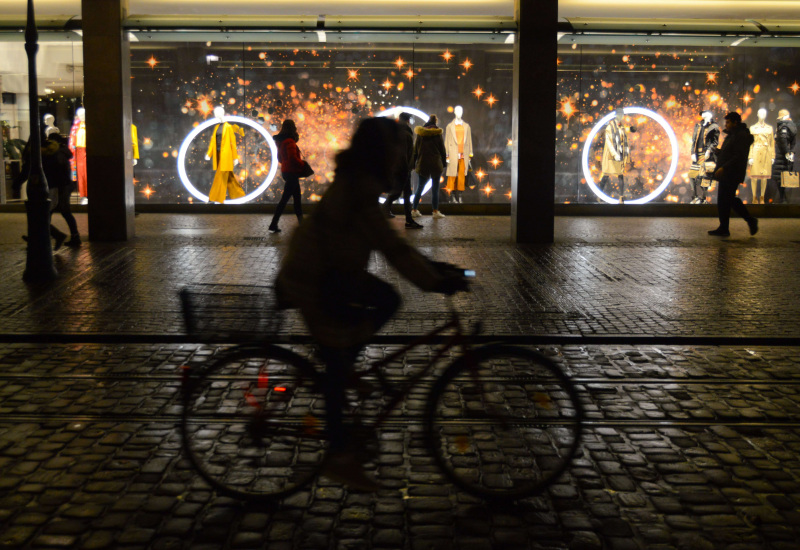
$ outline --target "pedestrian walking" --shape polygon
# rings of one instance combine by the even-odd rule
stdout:
[[[718,188],[718,205],[719,227],[708,232],[711,236],[729,236],[729,222],[731,208],[747,222],[751,236],[758,232],[758,224],[757,219],[751,216],[746,207],[736,193],[739,184],[743,182],[746,172],[750,147],[755,142],[746,124],[742,122],[741,115],[736,112],[730,112],[724,117],[725,125],[724,133],[727,135],[717,156],[717,164],[714,176],[719,183]]]
[[[445,217],[439,210],[439,189],[441,176],[446,164],[446,152],[442,135],[444,131],[436,125],[438,121],[436,115],[430,115],[429,119],[424,126],[415,128],[416,139],[414,145],[415,168],[419,176],[419,180],[414,199],[412,214],[414,218],[420,217],[419,207],[420,197],[429,178],[432,182],[431,195],[431,200],[433,211],[432,217],[436,219]]]
[[[391,193],[387,196],[385,206],[386,216],[393,219],[394,215],[391,211],[392,203],[402,195],[404,201],[405,227],[411,229],[421,229],[423,226],[415,221],[412,216],[411,193],[411,173],[413,169],[414,147],[414,133],[410,125],[411,115],[402,111],[398,118],[398,123],[401,130],[401,138],[403,142],[405,150],[405,156],[401,163],[396,176],[395,186]]]
[[[280,132],[273,137],[278,147],[278,160],[280,164],[281,174],[284,181],[284,190],[269,227],[269,231],[276,233],[280,232],[278,225],[281,216],[289,199],[293,197],[294,211],[299,223],[303,218],[301,201],[302,197],[299,180],[304,168],[304,163],[297,145],[299,136],[295,122],[289,118],[283,121]]]

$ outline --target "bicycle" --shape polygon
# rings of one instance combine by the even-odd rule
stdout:
[[[583,408],[571,380],[548,358],[535,351],[515,346],[492,344],[475,347],[469,341],[482,331],[480,321],[468,332],[448,296],[449,321],[354,373],[348,385],[364,397],[380,389],[387,401],[374,418],[366,418],[351,408],[352,433],[363,445],[365,462],[376,459],[378,432],[409,393],[429,375],[451,349],[461,352],[432,383],[424,410],[424,442],[444,475],[459,488],[484,499],[521,499],[541,493],[567,469],[578,448],[582,432]],[[188,458],[204,480],[221,494],[246,500],[265,501],[281,499],[302,489],[317,476],[325,457],[327,442],[325,434],[324,368],[280,345],[256,343],[236,346],[197,368],[185,368],[183,388],[182,442]],[[217,307],[214,322],[244,318],[242,308],[269,310],[270,287],[255,287],[256,299],[240,288],[230,294],[216,293],[217,301],[228,301],[227,315]],[[414,348],[436,344],[432,359],[414,375],[400,382],[389,379],[382,370]],[[198,304],[208,303],[209,292],[195,294],[185,288],[180,294],[190,332],[198,328]]]

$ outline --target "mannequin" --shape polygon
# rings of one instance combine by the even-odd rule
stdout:
[[[133,160],[132,165],[135,166],[138,164],[139,155],[137,127],[133,124],[131,124],[131,133],[133,156]]]
[[[240,128],[225,121],[225,112],[222,105],[214,108],[214,115],[218,122],[214,127],[208,151],[205,157],[207,161],[213,159],[213,167],[216,172],[209,195],[209,202],[225,203],[226,193],[233,199],[245,196],[245,192],[239,183],[233,171],[234,167],[239,164],[239,158],[237,150],[235,133],[244,136],[244,131]]]
[[[43,118],[45,135],[47,138],[50,134],[54,133],[59,133],[59,129],[54,126],[54,122],[55,118],[52,114],[45,114]]]
[[[69,144],[69,148],[73,153],[75,166],[74,171],[74,180],[77,181],[78,194],[81,199],[81,204],[86,204],[88,201],[88,192],[86,162],[86,144],[85,111],[84,107],[76,109],[76,118],[70,131]]]
[[[701,114],[702,120],[695,125],[692,140],[691,158],[693,166],[689,173],[689,177],[692,182],[693,197],[690,204],[704,204],[706,200],[706,194],[707,188],[701,184],[706,174],[706,163],[716,163],[720,129],[714,118],[713,113],[709,110],[703,110]]]
[[[463,120],[463,107],[455,106],[454,111],[455,119],[448,124],[445,133],[445,148],[447,161],[446,173],[447,179],[446,188],[452,195],[454,202],[462,203],[461,193],[465,190],[465,180],[473,153],[470,125]]]
[[[624,176],[626,168],[630,163],[630,150],[627,138],[627,132],[636,130],[622,126],[624,119],[623,110],[618,108],[615,112],[615,118],[610,121],[606,127],[604,135],[605,139],[602,161],[602,168],[603,176],[600,182],[600,189],[606,194],[606,188],[611,176],[617,176],[619,185],[619,203],[624,204],[625,183]]]
[[[750,174],[752,193],[752,204],[764,204],[764,199],[767,182],[770,178],[772,173],[772,167],[775,157],[775,141],[773,135],[773,128],[765,123],[767,109],[762,108],[757,111],[758,122],[750,126],[750,131],[753,136],[754,141],[750,148],[748,164],[751,168]],[[760,182],[760,193],[757,193],[759,184]]]
[[[794,171],[794,152],[795,140],[797,133],[797,128],[794,122],[792,121],[788,110],[783,109],[778,112],[778,119],[775,134],[775,156],[772,168],[772,178],[778,187],[779,193],[779,202],[783,203],[787,203],[786,192],[781,181],[781,172]]]

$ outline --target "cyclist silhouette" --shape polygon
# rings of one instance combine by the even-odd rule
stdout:
[[[447,264],[430,261],[396,233],[385,218],[378,201],[380,195],[391,190],[397,170],[405,153],[400,126],[395,121],[385,118],[369,118],[361,122],[352,138],[350,147],[337,155],[334,181],[311,216],[307,216],[295,232],[277,277],[276,290],[279,301],[286,306],[299,308],[312,335],[320,346],[320,356],[326,365],[325,383],[327,430],[330,446],[328,458],[323,468],[324,474],[355,489],[376,491],[380,485],[364,472],[356,450],[349,445],[349,434],[343,423],[346,381],[351,368],[363,346],[394,314],[402,300],[391,285],[368,272],[367,267],[372,251],[379,250],[401,274],[423,290],[450,293],[466,289],[468,285],[461,272]]]

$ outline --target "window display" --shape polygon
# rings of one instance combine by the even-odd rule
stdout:
[[[730,111],[739,111],[755,138],[749,170],[738,195],[747,203],[800,202],[800,195],[795,197],[782,186],[778,170],[786,170],[783,163],[774,168],[773,158],[785,163],[793,162],[775,143],[782,134],[793,149],[795,128],[788,118],[781,131],[782,112],[790,113],[800,107],[800,87],[795,71],[800,55],[796,49],[769,47],[687,47],[679,45],[647,46],[648,38],[638,37],[639,43],[614,45],[581,43],[559,46],[559,81],[555,195],[557,203],[663,203],[704,204],[716,198],[713,174],[717,150],[724,138],[716,121]],[[573,41],[569,36],[560,42]]]
[[[398,116],[401,111],[412,115],[411,127],[422,127],[433,113],[448,126],[453,120],[464,135],[452,134],[455,145],[451,164],[453,184],[439,192],[442,202],[456,197],[464,203],[510,203],[511,118],[513,45],[495,33],[476,34],[474,42],[453,32],[459,43],[408,43],[419,35],[415,33],[398,43],[396,34],[386,33],[386,42],[362,42],[358,32],[339,43],[270,42],[268,32],[263,43],[226,43],[221,33],[220,43],[149,41],[149,33],[138,33],[139,42],[132,42],[132,114],[138,129],[140,159],[134,170],[137,202],[176,203],[220,202],[228,205],[246,202],[277,203],[282,189],[275,183],[277,164],[272,137],[285,119],[295,120],[303,135],[298,145],[316,173],[302,182],[303,201],[318,201],[333,178],[335,153],[346,146],[359,121],[366,116]],[[224,133],[224,124],[213,122],[215,106],[225,109],[224,121],[239,127],[234,133],[235,152],[226,140],[230,158],[240,160],[223,174],[204,157],[214,155],[209,148],[215,128]],[[424,193],[430,193],[431,182],[424,182]],[[370,41],[379,33],[370,33]]]

